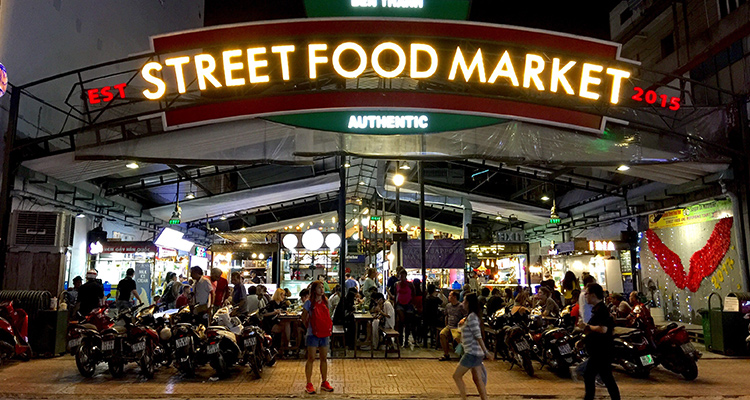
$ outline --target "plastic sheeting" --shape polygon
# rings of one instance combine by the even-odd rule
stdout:
[[[187,163],[192,162],[224,163],[231,162],[237,164],[254,162],[301,163],[312,157],[335,154],[349,154],[368,158],[461,159],[473,158],[500,161],[510,164],[543,165],[575,165],[608,166],[624,164],[648,164],[671,163],[684,161],[722,163],[729,161],[722,149],[688,137],[680,137],[641,131],[613,124],[601,135],[584,134],[564,129],[514,121],[492,126],[451,132],[417,135],[374,135],[335,133],[293,127],[258,119],[210,125],[171,132],[76,151],[76,160],[107,159],[136,159],[148,161]]]

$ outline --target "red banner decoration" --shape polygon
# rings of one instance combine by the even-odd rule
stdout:
[[[681,290],[686,288],[692,292],[697,292],[703,279],[711,275],[716,269],[728,250],[731,242],[731,230],[734,218],[728,217],[717,222],[705,246],[693,254],[690,259],[690,269],[686,276],[685,269],[679,256],[667,247],[661,240],[654,231],[650,229],[646,231],[647,242],[650,250],[664,270]]]

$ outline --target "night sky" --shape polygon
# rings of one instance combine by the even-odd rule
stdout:
[[[473,0],[471,11],[470,20],[474,21],[514,25],[563,32],[609,40],[609,12],[620,0],[574,1],[517,1],[495,0]],[[254,21],[305,17],[303,0],[205,0],[205,26]]]

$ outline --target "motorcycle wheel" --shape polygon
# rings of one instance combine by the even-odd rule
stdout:
[[[219,352],[216,357],[212,358],[210,363],[212,368],[216,371],[217,375],[221,377],[226,377],[228,374],[228,366],[223,355]]]
[[[249,358],[248,363],[254,375],[259,379],[261,378],[262,372],[262,366],[263,362],[257,357],[253,354],[254,355],[250,355],[250,360]]]
[[[122,377],[124,374],[124,364],[121,360],[113,359],[108,362],[108,370],[112,377],[117,378]]]
[[[521,354],[521,355],[523,362],[523,367],[526,372],[530,377],[534,377],[534,370],[530,356],[526,353]]]
[[[95,372],[96,366],[96,362],[93,356],[93,349],[90,345],[86,344],[81,346],[75,356],[76,364],[80,374],[84,377],[89,378],[93,376]]]
[[[146,347],[144,352],[139,361],[140,370],[142,375],[148,379],[153,378],[155,370],[154,355],[154,349],[150,338],[146,343]]]
[[[684,369],[681,373],[685,380],[691,381],[696,379],[698,375],[698,367],[696,361],[691,358],[687,358],[684,362]]]

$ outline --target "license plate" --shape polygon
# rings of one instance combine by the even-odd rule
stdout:
[[[643,366],[648,366],[654,363],[653,358],[651,355],[645,355],[640,357],[640,361]]]
[[[77,348],[81,343],[82,338],[76,338],[78,339],[73,339],[68,342],[68,346],[70,349]]]
[[[256,345],[257,339],[254,337],[250,337],[252,338],[247,338],[244,343],[246,347],[253,347]]]
[[[190,338],[188,337],[184,337],[182,338],[178,338],[175,343],[176,347],[179,348],[184,347],[188,345],[190,341]]]
[[[145,350],[146,345],[145,341],[141,341],[132,345],[131,348],[132,352],[135,353],[140,352]]]
[[[561,355],[566,355],[572,353],[573,351],[569,344],[564,344],[559,346],[559,351]]]
[[[106,341],[102,343],[102,351],[109,351],[114,350],[114,341]]]
[[[693,354],[695,351],[695,349],[692,343],[684,343],[686,344],[682,344],[681,347],[682,351],[686,354]]]
[[[214,354],[219,352],[219,344],[217,343],[215,344],[209,345],[207,349],[207,354]]]
[[[522,351],[529,350],[530,348],[526,341],[521,340],[516,342],[516,347],[518,351]]]

